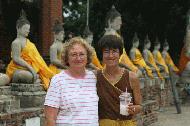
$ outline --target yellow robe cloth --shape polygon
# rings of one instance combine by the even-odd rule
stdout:
[[[126,52],[125,48],[123,48],[123,52],[121,56],[120,55],[119,63],[126,65],[134,72],[136,73],[138,70],[138,69],[132,62],[129,58]],[[121,38],[121,36],[117,33],[115,34],[116,36]]]
[[[120,63],[127,65],[133,72],[137,72],[138,70],[138,69],[132,62],[129,58],[125,50],[125,48],[123,48],[123,53],[120,57],[119,62]]]
[[[154,59],[154,57],[152,53],[148,50],[148,61],[155,69],[157,73],[159,78],[162,80],[164,79],[160,72],[159,68],[158,68]]]
[[[139,66],[145,69],[147,73],[150,78],[153,78],[152,70],[151,69],[146,63],[144,60],[144,59],[140,51],[138,50],[140,49],[135,49],[135,57],[136,58],[132,59],[132,61],[134,64]]]
[[[61,72],[62,71],[55,66],[56,65],[51,64],[50,63],[49,68],[54,74],[57,74]]]
[[[54,74],[57,74],[61,72],[61,70],[57,68],[58,67],[52,64],[51,65],[50,63],[49,68]],[[57,60],[61,60],[61,54],[62,53],[58,54],[57,58],[59,59]]]
[[[92,56],[92,64],[94,64],[97,68],[102,69],[103,67],[100,62],[95,51],[94,52]]]
[[[100,119],[99,121],[99,125],[102,126],[137,126],[137,122],[134,120],[116,120],[104,119]]]
[[[165,59],[166,64],[167,64],[172,67],[175,72],[179,72],[179,70],[174,63],[171,57],[170,56],[170,55],[167,51]]]
[[[45,90],[47,90],[49,85],[50,80],[54,74],[53,73],[48,67],[43,59],[40,55],[37,49],[33,43],[28,39],[27,38],[26,43],[25,47],[22,50],[21,55],[22,59],[23,59],[29,64],[33,67],[33,68],[39,75],[43,83],[43,86]],[[6,72],[7,75],[11,78],[12,78],[14,71],[18,69],[22,69],[26,70],[26,69],[20,66],[15,63],[14,62],[12,59],[11,61],[8,65]]]
[[[163,58],[159,50],[156,55],[155,57],[154,55],[154,59],[161,65],[164,66],[164,69],[166,73],[169,73],[169,71],[164,59]]]

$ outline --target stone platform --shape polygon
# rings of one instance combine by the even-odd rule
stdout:
[[[29,120],[35,118],[39,119],[39,123],[38,121],[39,126],[43,126],[44,118],[43,113],[43,109],[41,108],[35,108],[18,109],[13,112],[8,113],[4,113],[0,114],[0,126],[25,126],[29,125],[31,126],[33,125],[29,123],[27,124],[26,125],[27,121],[25,120]]]
[[[15,83],[11,83],[10,86],[1,86],[0,89],[0,126],[42,126],[44,121],[43,116],[43,106],[46,93],[40,84],[31,84]]]
[[[147,126],[153,124],[158,121],[158,110],[162,110],[160,109],[163,108],[167,106],[170,106],[173,101],[172,91],[171,87],[171,83],[169,77],[165,77],[165,79],[161,81],[158,77],[154,77],[153,79],[147,78],[140,78],[140,86],[143,104],[142,103],[143,110],[139,117],[137,118],[138,122],[142,122],[137,126]]]

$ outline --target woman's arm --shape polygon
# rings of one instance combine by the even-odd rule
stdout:
[[[52,107],[48,106],[45,106],[45,110],[44,108],[45,114],[45,126],[55,126],[56,122],[55,124],[57,116],[58,112],[59,109],[57,108]]]
[[[61,79],[56,76],[55,76],[51,79],[50,86],[47,91],[47,94],[46,94],[44,106],[45,106],[44,110],[45,116],[45,126],[55,126],[58,113],[59,113],[59,109],[61,104],[61,100],[62,100],[64,104],[64,102],[61,98],[62,93],[61,92],[61,84],[57,82],[61,81],[59,80]]]
[[[129,77],[131,86],[133,91],[134,101],[133,105],[130,105],[129,108],[129,114],[133,114],[134,115],[141,112],[142,106],[141,107],[142,101],[142,100],[140,88],[140,82],[138,78],[135,73],[131,72],[129,72]]]

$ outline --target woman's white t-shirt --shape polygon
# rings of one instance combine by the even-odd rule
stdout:
[[[98,126],[98,101],[99,99],[97,94],[96,85],[96,78],[93,72],[91,71],[87,71],[86,69],[86,74],[84,78],[80,79],[73,78],[64,71],[54,76],[51,81],[50,86],[46,95],[45,101],[44,105],[52,107],[59,108],[59,110],[56,122],[57,126]]]

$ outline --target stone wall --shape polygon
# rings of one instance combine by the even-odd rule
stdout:
[[[11,83],[10,86],[1,86],[0,89],[0,126],[33,126],[31,121],[35,121],[36,126],[42,126],[44,121],[43,108],[44,98],[46,93],[43,89],[40,84],[31,84],[15,83]]]

